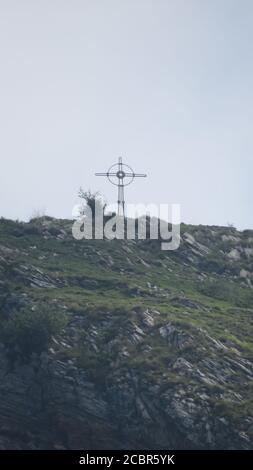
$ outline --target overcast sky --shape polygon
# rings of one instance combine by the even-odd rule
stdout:
[[[231,222],[241,229],[252,228],[253,118],[253,0],[0,0],[0,154],[1,162],[0,215],[11,218],[28,219],[36,209],[57,217],[71,217],[73,205],[78,202],[77,193],[80,186],[85,189],[100,190],[110,203],[117,199],[116,189],[105,180],[94,177],[94,172],[107,170],[120,156],[138,172],[147,172],[149,178],[135,181],[126,191],[126,198],[128,202],[181,203],[182,220],[188,223],[226,225]]]

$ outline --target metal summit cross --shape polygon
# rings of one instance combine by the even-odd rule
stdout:
[[[139,173],[134,173],[131,167],[123,163],[121,157],[119,157],[118,162],[110,167],[107,172],[103,173],[95,173],[96,176],[106,176],[110,182],[114,185],[118,186],[118,215],[125,216],[125,208],[124,191],[124,187],[130,185],[136,177],[145,177],[148,175]]]

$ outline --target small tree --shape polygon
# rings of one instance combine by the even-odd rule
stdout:
[[[35,221],[42,218],[46,216],[46,209],[44,208],[37,208],[39,209],[34,209],[29,219],[29,222]]]
[[[102,207],[103,213],[106,207],[106,203],[104,202],[102,197],[100,193],[98,192],[92,193],[90,190],[86,191],[84,191],[81,187],[78,194],[79,197],[85,201],[85,205],[86,203],[91,209],[93,216],[95,213],[95,208],[96,204],[98,204]]]

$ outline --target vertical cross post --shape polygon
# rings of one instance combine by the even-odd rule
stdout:
[[[118,187],[118,216],[122,216],[125,217],[125,209],[124,190],[124,174],[122,166],[122,159],[123,158],[119,157],[118,164],[119,169],[118,172],[118,180],[119,178]]]

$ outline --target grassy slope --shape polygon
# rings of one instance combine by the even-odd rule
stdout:
[[[45,236],[39,223],[21,224],[0,220],[0,245],[9,248],[0,254],[4,260],[1,279],[5,282],[11,293],[25,294],[32,305],[56,305],[68,313],[69,322],[76,316],[82,316],[85,320],[80,345],[66,349],[59,347],[58,353],[63,357],[76,357],[80,365],[90,370],[93,374],[96,368],[98,381],[103,379],[103,373],[109,374],[112,381],[117,373],[117,357],[107,358],[100,355],[109,340],[122,329],[126,331],[129,325],[138,324],[138,309],[144,310],[150,308],[158,310],[160,314],[156,321],[159,327],[171,321],[182,326],[185,331],[201,328],[228,347],[228,355],[236,348],[242,357],[252,360],[253,352],[252,338],[253,334],[253,290],[242,283],[234,273],[241,267],[251,268],[246,258],[236,265],[224,267],[224,258],[218,250],[225,249],[232,249],[235,242],[209,241],[209,246],[214,247],[212,254],[207,256],[211,266],[214,259],[220,269],[210,269],[205,259],[197,263],[191,262],[182,255],[183,248],[176,253],[161,252],[159,244],[155,242],[149,243],[117,241],[74,241],[70,235],[57,238],[62,227],[67,228],[69,221],[54,221],[55,231],[50,228]],[[171,381],[183,383],[188,379],[168,369],[168,365],[175,355],[174,351],[164,347],[159,335],[155,333],[146,337],[141,345],[129,346],[130,356],[125,359],[125,366],[141,370],[144,375],[151,370],[150,380],[155,380],[155,376],[164,376]],[[241,405],[234,408],[232,402],[216,399],[215,408],[222,407],[225,413],[239,420],[253,412],[252,385],[250,381],[244,388],[244,396]],[[37,268],[54,283],[58,284],[60,288],[46,288],[34,287],[15,271],[16,266],[24,266]],[[85,335],[89,329],[91,323],[98,325],[99,335],[98,342],[100,349],[99,356],[85,344]],[[237,379],[226,385],[230,391],[241,392],[240,374]],[[101,323],[108,311],[113,312],[113,322],[107,322],[105,327]],[[183,231],[195,233],[199,228],[182,226]],[[207,228],[203,228],[203,242],[206,233],[211,231]],[[222,285],[222,289],[216,293],[216,285]],[[242,244],[249,245],[242,234]],[[195,354],[193,345],[188,357]],[[203,389],[203,385],[195,383],[195,386]],[[126,337],[122,336],[122,344],[126,341]],[[230,229],[222,229],[226,234]],[[151,352],[142,353],[149,348]]]

